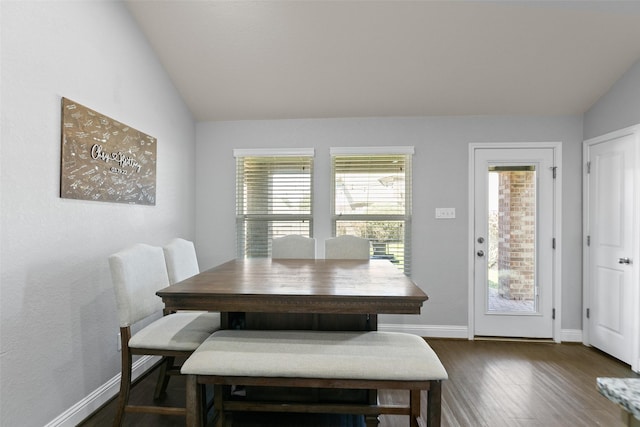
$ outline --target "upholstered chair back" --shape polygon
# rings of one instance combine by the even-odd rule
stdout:
[[[173,284],[181,281],[200,273],[196,253],[193,242],[180,238],[175,238],[163,247],[167,270],[170,283]]]
[[[316,242],[315,239],[299,235],[288,235],[280,238],[276,238],[272,240],[272,258],[277,259],[315,259]]]
[[[350,235],[343,235],[333,238],[327,239],[325,242],[325,259],[370,259],[370,240]]]
[[[127,327],[163,309],[164,305],[160,297],[155,294],[158,290],[170,286],[162,248],[139,243],[110,256],[109,261],[116,299],[120,327]]]

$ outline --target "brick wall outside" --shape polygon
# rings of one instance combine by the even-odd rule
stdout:
[[[530,171],[500,171],[499,176],[499,206],[498,239],[499,254],[498,261],[499,294],[505,298],[515,300],[533,300],[535,293],[535,211],[536,206],[535,173]]]

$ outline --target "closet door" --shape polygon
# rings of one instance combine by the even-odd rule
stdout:
[[[617,358],[638,368],[638,314],[640,303],[640,287],[638,275],[638,248],[640,237],[638,214],[638,132],[626,131],[585,142],[586,176],[585,182],[586,246],[585,267],[586,325],[588,329],[588,343]]]

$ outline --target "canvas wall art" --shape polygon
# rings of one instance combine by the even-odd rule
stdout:
[[[156,162],[157,142],[155,138],[66,98],[62,98],[62,144],[61,167],[61,198],[147,205],[156,205]]]

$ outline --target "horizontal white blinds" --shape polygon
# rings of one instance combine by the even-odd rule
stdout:
[[[284,155],[274,156],[263,155],[259,156],[236,156],[236,217],[238,257],[266,257],[270,255],[270,245],[272,238],[292,234],[311,236],[312,210],[313,157],[306,155]]]
[[[242,182],[243,197],[238,198],[237,212],[246,215],[290,215],[311,214],[311,189],[312,157],[244,157],[238,159],[238,182]]]
[[[335,215],[406,215],[407,209],[406,189],[407,185],[407,156],[401,155],[379,155],[373,156],[355,155],[347,156],[333,156],[335,203]]]
[[[387,154],[377,153],[371,154],[359,153],[337,154],[340,150],[332,150],[332,173],[333,179],[332,216],[335,235],[350,234],[368,238],[372,243],[372,258],[388,258],[403,268],[406,274],[410,274],[411,210],[412,179],[411,170],[412,154],[395,153]]]

